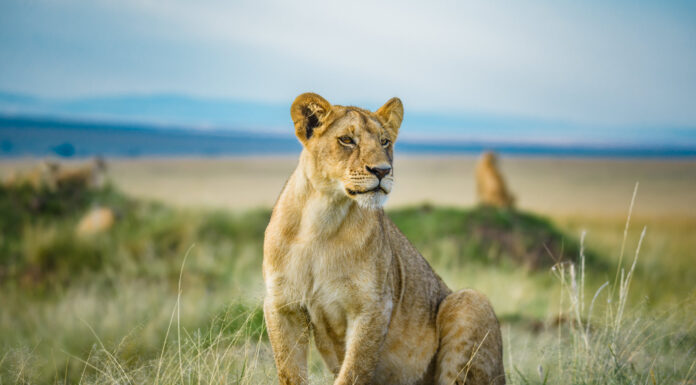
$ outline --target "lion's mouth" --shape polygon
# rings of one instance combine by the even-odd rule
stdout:
[[[380,191],[385,194],[389,194],[388,193],[381,185],[380,185],[368,190],[359,191],[357,190],[353,190],[349,188],[346,188],[347,193],[352,196],[374,192],[380,192]]]

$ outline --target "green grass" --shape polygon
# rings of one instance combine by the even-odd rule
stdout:
[[[548,268],[560,261],[577,259],[579,252],[579,245],[576,239],[562,232],[547,218],[520,211],[483,206],[470,209],[425,206],[394,210],[389,213],[390,217],[409,239],[423,254],[428,255],[432,263],[442,265],[464,261],[471,263],[492,264],[511,263],[533,269]],[[587,251],[588,263],[598,268],[606,268],[602,260],[597,257],[594,252]]]
[[[249,384],[274,383],[275,371],[263,324],[261,266],[263,232],[271,211],[259,210],[242,213],[175,209],[161,204],[132,200],[112,188],[81,192],[15,190],[1,189],[0,194],[0,252],[0,384],[25,383],[141,384],[208,383]],[[692,266],[696,220],[640,219],[628,229],[620,279],[615,282],[624,222],[566,218],[556,221],[526,213],[486,208],[466,209],[422,206],[391,211],[389,215],[452,288],[474,287],[488,294],[502,322],[509,384],[575,384],[690,383],[695,376],[696,315],[696,267]],[[106,233],[88,237],[76,237],[73,229],[81,216],[95,204],[110,206],[117,214],[116,224]],[[311,352],[310,365],[314,384],[331,382],[316,352]],[[580,233],[586,229],[584,269],[580,251]],[[631,268],[639,241],[641,248],[635,268]],[[649,226],[645,238],[639,238],[644,224]]]

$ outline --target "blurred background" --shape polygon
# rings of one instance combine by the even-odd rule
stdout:
[[[405,115],[395,150],[395,186],[385,210],[452,288],[473,287],[489,295],[503,326],[508,383],[696,383],[696,4],[686,1],[373,2],[163,1],[7,0],[0,2],[0,383],[274,383],[275,374],[260,307],[264,290],[260,272],[263,234],[271,208],[301,151],[289,114],[290,103],[302,92],[317,92],[332,103],[376,109],[394,95],[404,101]],[[309,355],[313,383],[332,382],[315,351]]]

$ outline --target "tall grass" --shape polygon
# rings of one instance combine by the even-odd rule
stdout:
[[[695,320],[689,317],[696,309],[694,298],[686,298],[681,307],[657,313],[647,310],[639,304],[633,307],[628,304],[628,296],[639,255],[640,246],[646,234],[644,228],[629,269],[620,272],[616,282],[606,282],[593,292],[586,293],[585,279],[587,274],[582,251],[578,265],[567,261],[551,268],[560,294],[556,317],[549,320],[542,331],[533,333],[523,327],[508,324],[503,328],[508,382],[512,384],[692,384],[696,377]],[[224,312],[214,317],[206,328],[187,329],[180,322],[181,303],[180,293],[171,303],[170,321],[162,339],[160,352],[152,359],[124,358],[123,349],[129,342],[129,335],[109,348],[87,323],[83,326],[93,337],[94,343],[85,357],[69,354],[70,360],[82,367],[77,384],[271,384],[276,382],[272,354],[265,334],[260,303],[241,306],[241,301],[232,305]],[[12,366],[15,378],[7,378],[2,383],[32,383],[32,355],[30,350],[6,352],[0,365]],[[311,359],[312,383],[321,384],[331,383],[331,378],[321,366],[315,351]],[[67,368],[56,368],[54,383],[68,383]],[[185,256],[179,279],[179,291],[185,274]],[[613,284],[617,288],[614,296],[608,286]]]
[[[224,213],[180,213],[164,206],[121,203],[123,217],[110,234],[90,240],[73,239],[64,234],[75,220],[60,217],[57,222],[27,220],[26,227],[9,246],[19,257],[10,261],[17,267],[4,277],[23,277],[22,272],[39,268],[45,277],[56,277],[38,291],[33,281],[7,280],[0,287],[0,384],[26,383],[131,384],[275,384],[275,370],[261,312],[260,243],[268,214],[267,210],[235,216]],[[532,216],[499,212],[425,207],[392,211],[391,216],[452,288],[474,287],[488,294],[502,321],[508,383],[519,384],[693,384],[696,370],[696,295],[686,284],[695,273],[689,258],[693,223],[668,229],[680,237],[665,238],[663,243],[649,242],[652,234],[644,229],[634,240],[627,221],[614,233],[600,226],[601,231],[583,233],[574,247],[548,221]],[[552,266],[529,269],[499,258],[501,249],[487,248],[488,232],[477,238],[464,231],[477,224],[510,231],[517,236],[509,245],[527,248],[533,234],[545,234],[556,243],[550,250],[578,254]],[[589,255],[586,246],[598,237],[615,241],[615,247],[625,250],[635,242],[635,252],[624,267],[623,252],[611,259],[602,254]],[[75,274],[69,265],[45,265],[45,261],[63,261],[55,251],[79,252],[79,260],[99,255],[100,264]],[[309,353],[312,384],[332,383],[316,351]],[[683,285],[677,304],[661,301],[665,291]],[[681,248],[664,249],[672,239],[680,239]],[[641,260],[646,245],[651,257],[648,265]],[[658,258],[664,250],[670,250],[669,259]],[[475,260],[468,256],[481,252],[486,256]],[[672,262],[680,267],[674,270],[664,267]],[[607,242],[593,250],[610,249]],[[640,300],[648,292],[651,298]]]
[[[612,300],[604,284],[589,297],[583,291],[584,268],[570,263],[557,264],[553,270],[562,293],[558,317],[547,330],[535,335],[521,328],[504,327],[508,383],[517,384],[690,384],[694,377],[694,320],[684,316],[695,310],[693,299],[685,300],[684,308],[662,314],[646,314],[639,308],[627,307],[627,297],[635,264],[619,277],[616,301]],[[191,330],[183,328],[177,315],[180,311],[181,302],[177,298],[172,304],[171,321],[164,335],[160,353],[151,360],[121,360],[123,346],[127,344],[128,336],[111,348],[107,347],[98,335],[93,335],[95,344],[85,357],[71,356],[83,368],[77,384],[270,384],[276,381],[272,355],[264,333],[260,304],[241,309],[233,307],[213,319],[207,328]],[[32,355],[27,351],[13,351],[2,359],[13,364],[16,376],[12,382],[31,383]],[[315,355],[312,375],[313,383],[330,383],[331,379],[317,364]],[[64,383],[67,379],[56,376],[55,383]],[[525,337],[528,344],[521,343]]]
[[[694,297],[686,297],[681,305],[660,312],[648,311],[639,304],[632,308],[628,307],[629,293],[647,228],[643,227],[635,249],[635,255],[627,271],[622,264],[632,212],[638,185],[636,184],[624,230],[615,278],[613,282],[605,281],[591,296],[586,296],[586,268],[584,251],[585,231],[581,237],[579,266],[571,262],[560,263],[553,266],[552,271],[560,286],[558,314],[554,321],[556,333],[548,332],[535,342],[542,347],[518,362],[512,356],[528,353],[529,349],[521,351],[512,343],[508,342],[508,377],[511,383],[532,384],[692,384],[696,374],[693,369],[696,364],[696,320],[693,316],[696,312],[696,302]],[[538,362],[536,375],[529,370],[534,361]],[[605,299],[598,313],[596,306]],[[512,336],[508,330],[508,341]]]
[[[636,263],[635,259],[630,269],[619,274],[619,280],[615,283],[618,288],[616,295],[612,296],[608,281],[602,285],[590,296],[586,296],[583,289],[583,270],[581,265],[579,275],[576,265],[568,263],[555,266],[554,273],[560,284],[561,295],[558,315],[550,324],[551,328],[535,337],[533,348],[515,339],[515,332],[508,332],[509,341],[507,345],[509,378],[511,383],[534,384],[691,384],[695,377],[694,368],[696,362],[695,341],[696,323],[692,316],[696,310],[695,298],[686,298],[681,306],[659,311],[648,311],[642,306],[629,307],[628,294]],[[636,250],[636,259],[638,254],[639,244]],[[536,365],[537,374],[532,368]]]

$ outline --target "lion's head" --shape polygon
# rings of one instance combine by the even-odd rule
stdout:
[[[391,191],[394,179],[392,162],[393,158],[393,148],[403,117],[403,107],[399,98],[392,98],[383,106],[374,112],[355,107],[332,105],[318,94],[306,93],[297,97],[291,108],[291,116],[295,126],[296,135],[304,147],[305,171],[315,188],[323,192],[347,197],[354,200],[362,207],[375,208],[383,205]]]

